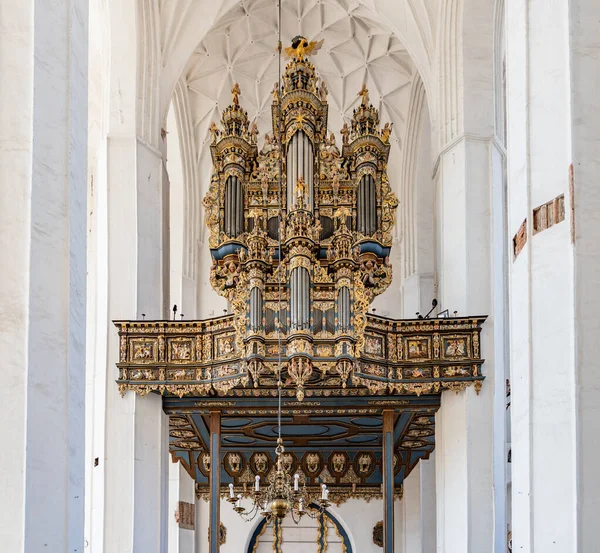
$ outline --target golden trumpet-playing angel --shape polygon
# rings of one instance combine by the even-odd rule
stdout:
[[[291,58],[294,57],[300,61],[306,56],[312,55],[316,54],[323,44],[324,40],[309,42],[305,37],[297,36],[292,41],[292,46],[284,49],[286,56]]]

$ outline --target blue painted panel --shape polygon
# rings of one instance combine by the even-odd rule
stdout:
[[[347,441],[351,443],[369,443],[376,442],[380,441],[378,436],[368,435],[358,435],[347,438]]]
[[[221,428],[242,428],[247,425],[252,423],[252,420],[249,418],[223,418],[221,422]]]
[[[211,249],[212,257],[216,260],[222,260],[225,256],[237,253],[242,249],[246,251],[248,250],[244,245],[239,242],[229,242],[216,249]]]
[[[381,418],[365,417],[361,418],[355,418],[351,419],[352,423],[362,427],[371,428],[382,428],[382,422]]]

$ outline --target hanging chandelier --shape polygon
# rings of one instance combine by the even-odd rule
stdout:
[[[282,519],[290,514],[295,523],[299,523],[303,516],[307,515],[312,518],[318,518],[329,506],[329,491],[325,483],[321,484],[321,496],[317,499],[309,494],[304,482],[300,487],[300,474],[296,473],[293,477],[284,469],[282,457],[285,450],[280,436],[275,450],[276,460],[276,471],[271,481],[266,488],[261,489],[260,482],[260,476],[256,475],[254,489],[252,493],[252,505],[249,510],[242,506],[243,497],[241,493],[236,495],[233,483],[229,483],[229,496],[228,500],[233,506],[234,511],[247,521],[253,520],[259,514],[269,521],[275,518]]]

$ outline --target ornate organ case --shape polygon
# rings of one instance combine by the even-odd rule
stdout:
[[[389,286],[393,274],[388,262],[397,203],[386,174],[391,124],[380,128],[379,111],[370,104],[366,86],[358,93],[362,101],[342,130],[342,151],[337,147],[335,135],[328,132],[327,88],[302,50],[297,50],[285,69],[281,85],[274,85],[272,107],[272,133],[265,136],[261,150],[257,148],[258,130],[241,106],[239,86],[232,88],[232,104],[223,111],[221,126],[211,125],[214,172],[205,201],[213,262],[210,280],[215,290],[229,300],[235,315],[236,345],[255,386],[273,385],[280,369],[285,382],[295,385],[299,400],[304,396],[304,386],[318,379],[326,383],[328,377],[345,387],[349,378],[361,379],[354,366],[365,345],[364,334],[369,303]]]

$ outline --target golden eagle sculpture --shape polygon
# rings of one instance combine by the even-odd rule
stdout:
[[[302,60],[306,56],[316,54],[323,44],[324,40],[309,42],[304,36],[296,36],[292,41],[292,46],[284,48],[286,56],[290,58],[294,57],[298,60]]]

